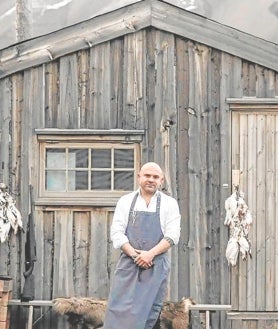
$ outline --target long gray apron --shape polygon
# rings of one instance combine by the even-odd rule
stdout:
[[[168,275],[170,270],[170,266],[167,253],[156,256],[153,262],[155,264],[149,269],[143,269],[138,267],[126,254],[122,253],[115,272],[110,294],[104,325],[104,329],[152,329],[158,318],[166,292]],[[149,250],[157,244],[163,237],[160,222],[160,204],[161,196],[159,192],[156,207],[156,212],[134,211],[134,206],[139,193],[137,193],[132,202],[129,214],[129,219],[126,234],[131,245],[136,249]]]

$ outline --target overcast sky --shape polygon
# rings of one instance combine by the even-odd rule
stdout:
[[[164,0],[171,3],[209,18],[247,33],[252,34],[264,39],[278,44],[278,1],[270,0]],[[30,11],[31,27],[29,36],[34,37],[51,32],[82,21],[117,8],[143,0],[39,0],[24,0],[29,3]],[[4,48],[17,42],[16,37],[16,0],[0,0],[0,49]]]

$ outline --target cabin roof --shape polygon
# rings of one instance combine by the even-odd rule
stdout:
[[[21,70],[52,61],[64,55],[80,50],[89,48],[100,43],[114,39],[140,30],[148,27],[152,27],[172,33],[201,43],[258,64],[274,70],[278,71],[278,45],[216,22],[199,15],[167,3],[156,0],[146,0],[131,4],[110,12],[46,35],[42,36],[11,46],[0,51],[0,78],[4,77]]]

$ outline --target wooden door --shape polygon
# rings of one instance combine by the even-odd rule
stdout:
[[[278,311],[278,305],[278,107],[256,108],[252,106],[240,106],[232,110],[232,176],[233,184],[238,185],[245,195],[245,200],[251,212],[253,219],[250,235],[252,247],[252,259],[244,261],[239,257],[237,265],[231,269],[231,301],[234,309],[250,311]]]

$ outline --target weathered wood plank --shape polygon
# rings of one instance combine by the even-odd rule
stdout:
[[[276,312],[265,312],[261,311],[263,312],[229,312],[227,313],[227,317],[228,319],[237,320],[235,319],[242,320],[278,320],[278,313]]]
[[[247,190],[248,158],[246,155],[248,155],[248,124],[248,116],[245,114],[241,114],[239,117],[238,136],[239,134],[239,168],[240,172],[239,179],[239,189],[246,194]],[[239,310],[246,310],[247,305],[247,266],[246,261],[242,261],[240,253],[238,258],[238,262],[239,278],[238,276],[239,284],[239,288],[238,292],[239,300]]]
[[[154,59],[155,71],[155,95],[154,122],[149,128],[155,129],[154,146],[154,161],[160,164],[165,172],[166,185],[165,187],[171,195],[174,190],[171,185],[170,156],[174,156],[176,142],[173,141],[173,135],[176,128],[172,129],[172,127],[176,117],[176,102],[173,97],[176,84],[175,79],[176,69],[174,40],[173,35],[158,30],[155,36],[154,50],[153,50],[155,55]]]
[[[257,241],[257,269],[256,284],[257,288],[256,305],[256,310],[264,311],[266,303],[266,293],[267,289],[266,284],[266,275],[265,258],[266,254],[265,245],[266,241],[265,240],[266,219],[265,217],[266,183],[265,179],[266,173],[265,161],[266,157],[266,128],[265,117],[263,114],[257,116],[257,160],[257,227],[256,237]]]
[[[45,77],[44,81],[45,85],[44,90],[45,115],[44,122],[44,127],[57,127],[58,121],[57,123],[58,117],[58,109],[60,100],[59,99],[60,95],[59,90],[59,66],[58,61],[54,61],[46,65],[44,69],[45,73]]]
[[[89,284],[89,288],[88,292],[90,296],[101,298],[107,298],[109,290],[108,283],[107,258],[108,254],[107,249],[108,246],[107,241],[107,232],[108,216],[106,210],[94,209],[91,214],[91,220],[90,243],[90,259],[88,271]]]
[[[176,84],[176,60],[175,41],[172,35],[167,33],[160,33],[157,36],[157,43],[155,51],[157,55],[156,66],[156,85],[155,89],[156,97],[156,107],[157,119],[156,123],[157,129],[157,143],[161,140],[162,146],[158,145],[154,148],[158,150],[158,147],[164,151],[161,152],[155,152],[155,160],[160,164],[163,169],[165,177],[164,189],[173,197],[177,197],[176,172],[176,168],[175,166],[177,154],[176,146],[177,126],[176,95],[175,96]],[[171,266],[171,270],[169,282],[169,294],[168,299],[177,300],[179,288],[177,283],[178,281],[178,267],[176,266],[178,259],[178,250],[175,246],[170,252]],[[157,73],[161,71],[161,75]]]
[[[189,121],[188,136],[189,140],[188,159],[188,169],[189,191],[189,195],[194,195],[193,201],[188,204],[189,212],[190,228],[188,245],[189,249],[190,268],[194,270],[190,272],[189,281],[192,283],[190,287],[190,296],[198,296],[197,303],[203,303],[204,296],[204,292],[200,291],[200,288],[196,281],[200,282],[200,266],[199,260],[200,254],[199,241],[196,236],[198,233],[197,227],[198,223],[198,215],[200,190],[200,184],[197,173],[199,169],[200,159],[199,161],[200,152],[194,152],[195,146],[198,151],[199,149],[198,141],[197,134],[198,128],[197,115],[195,107],[195,87],[196,85],[195,80],[194,55],[193,50],[194,44],[189,41],[188,46],[189,74],[190,79],[188,97],[189,97],[188,104],[190,111],[188,111],[189,115]],[[197,162],[197,168],[194,167]]]
[[[256,95],[256,78],[255,65],[252,63],[247,62],[243,61],[242,66],[242,77],[243,91],[243,95],[246,97],[255,97]]]
[[[256,97],[260,98],[262,97],[266,97],[266,87],[265,89],[266,83],[266,78],[265,74],[266,70],[265,68],[258,65],[256,65]]]
[[[11,178],[11,189],[13,193],[17,196],[19,195],[20,179],[20,165],[21,159],[20,140],[22,131],[21,120],[21,116],[23,109],[23,74],[16,74],[11,77],[12,87],[12,103],[11,134],[12,145],[11,154],[12,157],[11,162],[11,171],[13,174]]]
[[[110,58],[111,64],[110,62],[111,68],[111,82],[110,86],[111,90],[110,113],[111,118],[110,125],[111,128],[115,128],[122,129],[123,127],[123,94],[124,90],[123,85],[123,76],[124,42],[123,38],[119,38],[111,41],[110,46],[111,53]]]
[[[189,103],[192,113],[189,117],[189,128],[188,132],[189,138],[189,159],[188,163],[189,169],[189,192],[193,197],[189,205],[190,227],[190,238],[189,242],[190,248],[190,260],[193,271],[191,271],[190,280],[196,286],[192,290],[193,295],[198,297],[198,303],[202,303],[206,301],[205,283],[206,268],[205,264],[206,260],[206,256],[200,257],[200,255],[206,255],[207,239],[207,225],[205,217],[206,207],[206,190],[207,168],[205,165],[207,153],[206,151],[207,135],[207,128],[203,119],[203,109],[207,109],[207,91],[203,90],[203,86],[207,84],[207,80],[206,63],[208,59],[206,49],[195,45],[189,48],[189,65],[191,69],[189,73],[191,82],[189,86]]]
[[[18,75],[11,79],[4,79],[2,86],[4,86],[3,93],[0,97],[0,122],[4,124],[1,126],[0,149],[0,159],[1,163],[0,176],[0,181],[8,185],[8,191],[15,199],[17,208],[20,209],[18,184],[20,179],[19,172],[20,150],[20,118],[18,117],[19,111],[15,111],[20,108],[19,105],[21,100],[17,100],[16,94],[22,92],[22,81],[20,77],[17,82]],[[8,239],[5,243],[0,244],[0,260],[1,258],[0,273],[7,275],[11,275],[13,280],[13,293],[16,294],[20,292],[21,282],[22,281],[19,264],[21,259],[21,241],[22,231],[19,231],[15,236],[11,227]]]
[[[220,114],[220,141],[221,139],[220,154],[221,154],[219,171],[220,173],[220,186],[221,190],[220,197],[220,204],[221,208],[220,217],[222,219],[222,225],[220,225],[220,275],[221,295],[220,297],[222,305],[231,302],[235,308],[234,299],[230,298],[231,291],[234,291],[232,284],[232,282],[227,282],[228,280],[223,278],[230,278],[231,272],[227,265],[227,261],[225,256],[227,241],[228,243],[228,229],[223,224],[224,219],[226,215],[224,205],[226,199],[232,191],[232,185],[231,176],[232,166],[231,151],[233,137],[232,133],[233,131],[231,124],[231,115],[227,102],[226,104],[227,93],[231,93],[231,83],[230,79],[232,74],[232,65],[230,56],[221,53],[221,62],[220,77],[221,77],[219,85],[220,90],[219,101],[219,105],[221,109]],[[228,185],[228,189],[224,187]]]
[[[64,296],[65,297],[69,297],[74,295],[73,261],[73,234],[72,236],[73,228],[73,215],[72,211],[62,210],[56,210],[55,213],[55,224],[54,229],[55,229],[53,257],[54,257],[53,280],[53,298]]]
[[[211,49],[209,49],[208,74],[208,90],[207,94],[208,100],[208,109],[204,114],[205,119],[207,115],[208,133],[208,143],[207,145],[209,157],[207,191],[207,211],[208,225],[207,246],[207,253],[206,266],[208,270],[207,279],[207,299],[209,303],[220,303],[221,290],[220,281],[220,270],[221,266],[220,259],[223,256],[220,254],[221,246],[219,236],[219,230],[223,223],[221,216],[221,206],[219,202],[221,193],[220,180],[219,171],[220,173],[221,149],[221,143],[219,125],[220,127],[220,111],[219,100],[220,90],[219,85],[220,77],[221,55],[219,51]],[[217,312],[212,314],[211,315],[211,326],[217,328],[216,327],[229,329],[226,319],[225,313],[221,312]]]
[[[75,211],[73,215],[74,235],[73,239],[74,241],[73,259],[74,279],[74,291],[78,292],[78,296],[82,296],[84,297],[88,295],[88,279],[89,281],[88,273],[89,269],[88,266],[90,254],[89,252],[90,230],[91,225],[90,220],[90,213],[86,211]]]
[[[59,128],[80,128],[80,115],[78,105],[78,80],[77,59],[77,55],[73,54],[60,59],[59,83],[60,89],[60,101],[58,111],[57,123]]]
[[[267,97],[274,97],[278,94],[275,93],[275,72],[270,70],[267,70],[266,74],[267,78],[266,85],[266,93]]]
[[[43,223],[44,249],[44,253],[43,266],[44,270],[43,281],[43,286],[42,295],[44,299],[48,300],[52,299],[53,286],[52,275],[54,267],[54,260],[53,256],[54,244],[54,226],[55,220],[53,211],[43,211]],[[37,234],[37,239],[41,238]]]
[[[124,65],[123,88],[123,129],[143,129],[145,120],[144,116],[145,110],[145,94],[146,78],[145,74],[146,70],[146,55],[145,57],[146,49],[146,31],[139,31],[137,33],[125,36],[124,41]]]
[[[78,76],[78,107],[80,118],[80,128],[88,128],[88,121],[90,109],[90,99],[89,95],[90,95],[89,89],[90,85],[89,68],[89,51],[87,50],[82,50],[78,52],[78,60],[77,64]]]
[[[105,43],[91,48],[90,55],[90,115],[89,122],[90,128],[108,129],[111,125],[110,110],[110,97],[111,99],[110,90],[111,75],[110,64],[110,43]]]
[[[34,214],[33,212],[35,229],[36,239],[36,248],[37,260],[34,265],[34,269],[33,272],[35,280],[35,300],[52,300],[52,281],[51,279],[53,267],[53,260],[52,256],[53,244],[53,212],[45,212],[40,209],[37,209]],[[51,326],[51,318],[49,313],[45,312],[46,310],[42,308],[34,308],[34,312],[33,321],[38,321],[38,328],[43,328],[43,326]],[[39,321],[40,320],[43,315],[44,321]]]
[[[155,133],[154,129],[150,129],[155,125],[153,123],[155,119],[155,106],[156,102],[155,91],[156,78],[155,57],[155,49],[154,49],[156,34],[155,30],[151,29],[147,34],[146,51],[147,52],[146,57],[146,103],[146,112],[145,114],[146,118],[145,123],[146,135],[144,140],[142,144],[142,161],[146,162],[154,159],[154,147]]]
[[[224,89],[220,91],[224,91],[222,96],[224,96],[226,100],[230,95],[233,97],[242,97],[243,93],[243,86],[241,77],[242,67],[242,62],[237,58],[224,53],[222,53],[222,79],[225,75],[225,85],[223,85]],[[228,135],[224,134],[227,138],[228,146],[224,141],[223,147],[226,147],[226,152],[229,150],[231,148],[234,159],[231,159],[229,155],[226,153],[226,165],[227,166],[231,165],[230,173],[225,172],[227,174],[225,183],[230,186],[230,193],[233,192],[233,188],[231,179],[231,175],[232,169],[236,169],[240,168],[240,141],[239,136],[237,136],[238,129],[234,130],[236,127],[231,130],[229,123],[231,119],[226,117],[226,129],[228,129]],[[232,304],[235,309],[238,309],[240,306],[239,295],[239,265],[231,269],[231,275],[230,291]],[[222,109],[221,117],[225,116],[224,112]],[[225,198],[221,201],[224,207]],[[238,146],[237,151],[235,151],[236,145]],[[223,220],[225,217],[225,213],[223,213]],[[221,119],[221,125],[224,119],[225,118]],[[238,152],[235,156],[233,152]],[[221,167],[221,172],[225,169]],[[236,168],[234,168],[234,163],[236,164]],[[239,120],[237,124],[239,128]],[[223,148],[221,153],[225,150]],[[226,104],[224,108],[228,105]],[[225,251],[223,250],[223,251],[225,255]],[[220,139],[223,141],[223,138]],[[228,114],[226,111],[226,115]]]
[[[257,195],[256,191],[257,181],[257,170],[256,165],[257,151],[257,123],[256,116],[251,114],[252,115],[248,115],[248,128],[247,145],[248,171],[246,190],[249,193],[246,196],[246,201],[252,216],[253,222],[250,231],[249,236],[251,243],[251,251],[253,256],[251,260],[247,262],[247,310],[255,310],[256,296],[257,287],[256,286],[256,269],[257,263],[255,255],[257,248],[257,240],[256,236],[257,226],[257,216],[256,211]]]
[[[0,100],[1,108],[0,113],[1,117],[1,125],[0,152],[2,165],[0,171],[0,177],[2,182],[9,186],[10,181],[9,180],[9,152],[10,148],[9,133],[9,126],[11,118],[11,83],[10,79],[6,78],[6,79],[0,81],[1,85],[1,89]]]
[[[177,124],[178,128],[177,137],[177,180],[179,183],[177,187],[178,199],[181,215],[181,230],[182,232],[178,246],[179,252],[178,264],[179,268],[178,274],[179,290],[179,299],[183,297],[182,295],[189,296],[190,294],[190,284],[188,279],[190,270],[188,252],[189,228],[189,221],[188,206],[189,192],[188,169],[188,150],[189,146],[188,129],[189,122],[187,109],[188,107],[188,100],[189,78],[188,73],[189,69],[188,56],[187,54],[188,44],[183,40],[177,37],[176,42],[176,52],[177,60],[176,64],[177,108]]]
[[[265,311],[273,311],[275,306],[275,294],[277,293],[275,289],[275,275],[278,275],[275,271],[275,267],[277,268],[276,262],[275,251],[275,230],[277,218],[275,207],[275,196],[278,192],[275,188],[275,178],[276,174],[275,169],[275,155],[277,147],[275,143],[276,117],[278,117],[278,113],[275,115],[270,115],[270,114],[266,116],[266,163],[266,178],[265,176],[266,184],[265,209],[265,226],[265,236],[266,246],[265,244],[266,251],[265,255],[266,281],[266,298]]]

